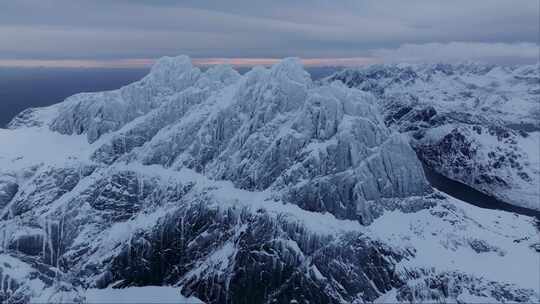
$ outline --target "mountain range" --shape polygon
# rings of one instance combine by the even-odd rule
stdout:
[[[135,292],[157,286],[175,290],[179,300],[209,303],[296,303],[539,302],[539,221],[533,216],[476,207],[431,187],[424,166],[499,200],[534,211],[539,209],[539,66],[503,67],[473,64],[453,65],[383,65],[340,72],[314,82],[297,59],[288,58],[269,68],[257,67],[242,75],[226,64],[201,71],[185,56],[161,58],[143,79],[113,91],[77,94],[51,107],[26,109],[0,131],[0,297],[3,303],[56,302],[91,302],[99,292]]]

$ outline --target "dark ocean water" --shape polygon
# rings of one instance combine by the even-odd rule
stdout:
[[[42,68],[38,69],[14,68],[0,68],[0,127],[4,127],[14,116],[23,110],[30,107],[39,107],[46,106],[63,101],[67,97],[80,92],[88,92],[108,90],[114,89],[139,79],[147,73],[148,69],[58,69]]]
[[[74,94],[82,92],[91,92],[115,89],[139,79],[148,73],[148,69],[108,69],[104,68],[94,69],[65,69],[43,68],[32,69],[28,68],[0,68],[0,127],[4,127],[15,115],[28,108],[46,106],[57,103]],[[307,68],[313,78],[317,79],[329,75],[337,70],[337,68]],[[240,67],[239,72],[244,73],[250,69]]]

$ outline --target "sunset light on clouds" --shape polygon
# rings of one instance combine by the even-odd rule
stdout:
[[[54,68],[144,68],[152,66],[156,59],[145,58],[141,59],[123,59],[101,60],[47,60],[25,59],[0,59],[0,67],[10,67],[33,68],[39,67]],[[223,64],[227,64],[238,67],[250,67],[259,65],[266,66],[273,65],[281,60],[277,58],[192,58],[193,65],[202,66],[207,66]],[[327,67],[336,66],[351,67],[369,64],[380,63],[378,58],[360,57],[358,58],[302,58],[301,60],[305,67]]]

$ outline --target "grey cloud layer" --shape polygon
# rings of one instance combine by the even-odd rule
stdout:
[[[117,1],[93,0],[20,0],[1,2],[0,7],[0,58],[105,58],[150,57],[183,53],[196,57],[232,56],[237,57],[277,57],[290,56],[313,57],[356,57],[369,56],[379,49],[396,49],[405,44],[418,44],[463,42],[472,43],[496,43],[513,48],[516,43],[538,43],[538,0],[486,0],[464,1],[419,0],[401,1],[380,0],[360,1],[347,0],[339,1],[322,0],[272,1],[205,1],[123,0]]]
[[[430,62],[453,61],[463,61],[465,60],[478,61],[489,63],[506,63],[510,64],[529,63],[537,61],[539,54],[539,48],[538,44],[532,43],[480,43],[474,42],[470,43],[464,42],[452,42],[447,44],[438,43],[416,44],[405,44],[396,49],[385,49],[377,50],[372,53],[374,57],[378,58],[385,62]]]

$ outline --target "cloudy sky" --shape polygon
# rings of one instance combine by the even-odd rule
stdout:
[[[472,60],[507,63],[529,63],[538,61],[539,19],[539,0],[274,0],[270,1],[248,0],[181,1],[167,0],[17,0],[0,2],[0,66],[18,65],[23,66],[140,66],[149,64],[154,58],[166,55],[188,54],[202,64],[220,62],[226,58],[237,64],[271,63],[277,58],[289,56],[303,57],[307,65],[351,65],[380,62],[453,61]]]

